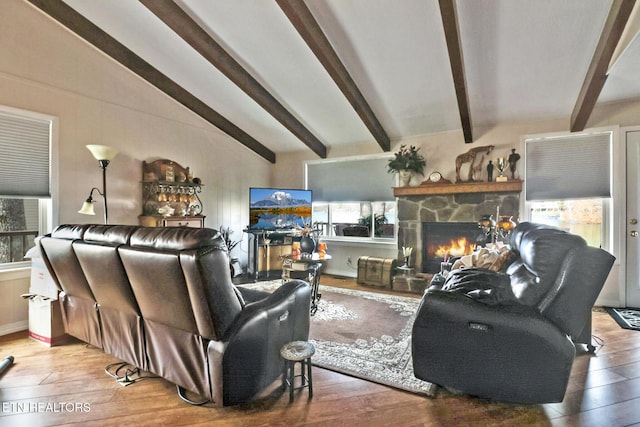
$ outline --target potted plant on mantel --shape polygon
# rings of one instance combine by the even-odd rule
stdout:
[[[414,174],[423,174],[426,163],[424,156],[419,151],[420,149],[413,146],[401,145],[399,151],[395,153],[394,158],[389,160],[388,165],[388,173],[399,175],[401,186],[408,186]]]

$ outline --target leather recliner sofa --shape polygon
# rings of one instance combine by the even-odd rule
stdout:
[[[231,405],[248,401],[281,376],[283,363],[279,355],[280,347],[291,341],[308,339],[310,319],[310,286],[302,281],[290,281],[271,294],[254,292],[243,294],[232,284],[229,267],[229,255],[224,240],[218,231],[204,228],[154,228],[118,225],[62,225],[50,234],[38,240],[43,258],[61,292],[59,296],[65,329],[67,333],[143,370],[159,375],[182,388],[198,394],[220,405]]]
[[[530,403],[558,402],[563,400],[576,351],[575,343],[586,344],[591,352],[591,310],[616,258],[604,250],[588,246],[582,238],[552,227],[524,222],[516,227],[510,237],[512,261],[503,273],[473,268],[452,271],[442,286],[427,289],[422,300],[412,329],[412,355],[415,376],[454,391],[505,402]]]

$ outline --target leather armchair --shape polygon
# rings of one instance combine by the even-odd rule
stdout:
[[[455,391],[506,402],[523,403],[559,402],[563,400],[575,355],[576,343],[586,344],[591,349],[591,309],[606,280],[615,258],[604,250],[587,246],[582,238],[552,227],[524,222],[518,225],[510,237],[513,261],[504,273],[473,269],[453,271],[442,286],[428,289],[422,299],[412,330],[412,357],[415,376]]]

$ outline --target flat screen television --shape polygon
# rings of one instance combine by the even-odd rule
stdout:
[[[249,229],[266,230],[289,229],[311,223],[312,211],[312,190],[268,188],[255,188],[251,187],[249,197],[250,201],[249,216],[250,218]]]

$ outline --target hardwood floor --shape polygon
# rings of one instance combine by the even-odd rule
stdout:
[[[576,358],[566,396],[563,403],[525,406],[489,402],[465,396],[456,396],[442,389],[434,400],[319,368],[313,367],[314,396],[310,401],[305,390],[297,394],[294,403],[289,404],[288,395],[280,393],[277,382],[255,403],[233,407],[219,408],[209,405],[198,407],[187,404],[179,398],[173,385],[161,379],[149,379],[124,387],[104,373],[104,367],[118,360],[97,349],[75,340],[65,345],[50,348],[28,338],[26,331],[0,337],[0,358],[13,354],[15,362],[0,378],[0,426],[43,425],[123,426],[248,425],[365,425],[369,426],[466,425],[609,426],[640,425],[640,332],[621,329],[606,312],[594,312],[593,333],[605,342],[595,355],[581,354]],[[323,276],[323,284],[355,288],[360,288],[354,281]]]

